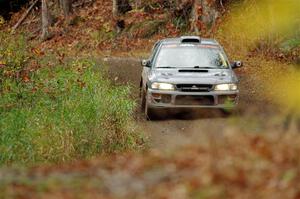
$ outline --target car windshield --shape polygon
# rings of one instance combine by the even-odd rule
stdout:
[[[210,46],[196,45],[190,44],[172,45],[163,45],[157,57],[155,65],[156,68],[220,68],[224,69],[230,67],[223,53],[218,47]]]

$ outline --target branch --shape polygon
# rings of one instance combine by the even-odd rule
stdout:
[[[220,0],[220,4],[223,11],[224,13],[225,9],[225,8],[223,4],[223,0]]]
[[[39,0],[35,0],[31,5],[26,11],[17,23],[13,26],[12,31],[13,34],[18,27],[19,27],[29,14],[30,12],[37,3]]]

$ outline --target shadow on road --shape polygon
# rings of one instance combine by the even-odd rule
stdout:
[[[155,117],[151,120],[155,121],[174,120],[194,120],[222,118],[226,118],[230,117],[233,113],[227,112],[222,110],[214,109],[178,109],[174,110],[172,109],[169,109],[165,110],[156,110],[155,115]]]

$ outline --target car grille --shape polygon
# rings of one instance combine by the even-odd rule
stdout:
[[[178,105],[214,105],[214,97],[212,96],[193,96],[183,95],[179,95],[177,96],[176,97],[175,104]]]
[[[176,87],[178,91],[189,92],[210,92],[208,91],[212,90],[213,85],[207,84],[177,84]]]

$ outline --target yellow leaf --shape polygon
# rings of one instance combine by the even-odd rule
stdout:
[[[0,15],[0,26],[4,24],[5,22],[4,18]]]
[[[6,63],[5,62],[0,60],[0,68],[2,65],[2,67],[6,65]]]

